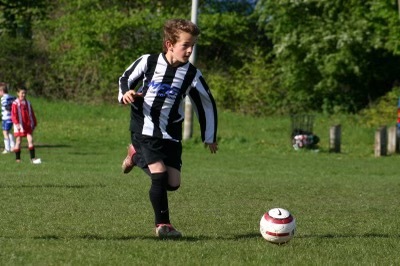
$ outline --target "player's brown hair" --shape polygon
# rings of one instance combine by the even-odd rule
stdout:
[[[1,82],[0,83],[0,91],[1,89],[4,93],[8,93],[8,87],[7,83]]]
[[[16,91],[18,92],[22,90],[27,91],[27,90],[26,86],[22,83],[20,83],[16,85]]]
[[[195,24],[189,20],[181,19],[170,19],[165,22],[163,30],[164,35],[163,40],[163,52],[167,52],[166,41],[170,41],[173,45],[177,42],[179,37],[179,33],[183,31],[184,32],[191,34],[193,36],[197,37],[200,33],[200,31],[196,24]]]

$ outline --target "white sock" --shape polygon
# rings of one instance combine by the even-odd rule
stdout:
[[[5,150],[10,151],[10,143],[8,138],[6,138],[8,139],[4,138],[4,144]]]
[[[14,148],[15,144],[14,137],[12,133],[9,133],[8,136],[9,136],[10,150],[11,152]]]

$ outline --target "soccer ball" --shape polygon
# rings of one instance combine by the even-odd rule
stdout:
[[[295,218],[291,215],[289,211],[281,208],[273,208],[267,212],[261,217],[260,224],[260,231],[263,238],[270,242],[275,243],[282,244],[280,243],[285,243],[291,240],[294,236],[296,226],[295,222]]]

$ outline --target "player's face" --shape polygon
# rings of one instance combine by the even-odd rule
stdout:
[[[178,41],[174,44],[170,44],[169,47],[169,52],[171,53],[173,61],[173,64],[187,63],[193,51],[193,48],[196,42],[197,38],[188,33],[182,31],[179,35]]]
[[[20,90],[17,94],[19,99],[23,100],[24,99],[26,98],[26,91],[24,90]]]

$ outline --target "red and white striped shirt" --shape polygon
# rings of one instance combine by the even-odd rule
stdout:
[[[25,100],[16,99],[12,104],[11,114],[11,118],[14,125],[18,124],[22,127],[19,131],[24,133],[26,133],[22,135],[31,134],[37,125],[37,122],[35,114],[33,109],[32,106],[29,101]],[[17,134],[17,132],[15,132],[15,127],[14,129],[14,133]]]

